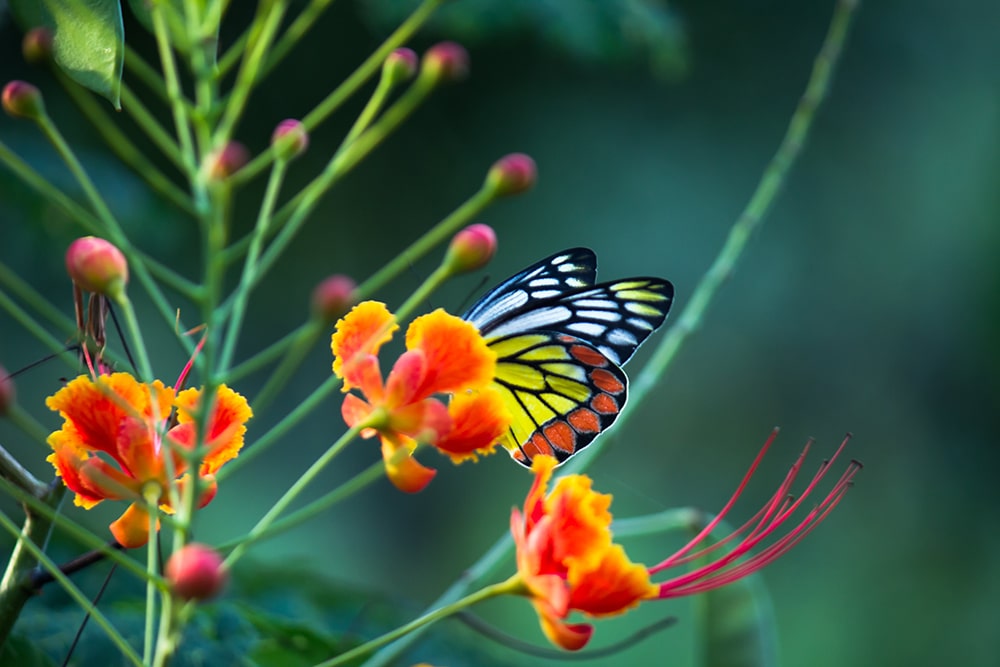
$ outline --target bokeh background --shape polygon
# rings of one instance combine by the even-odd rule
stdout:
[[[711,511],[724,503],[773,425],[783,428],[776,446],[738,512],[747,517],[766,499],[808,437],[817,438],[816,461],[852,431],[850,454],[866,463],[857,485],[827,522],[762,575],[773,599],[784,665],[995,666],[1000,657],[1000,528],[997,465],[1000,352],[1000,39],[1000,7],[989,1],[886,0],[862,5],[829,99],[819,113],[808,147],[733,276],[662,382],[590,473],[622,518],[690,504]],[[311,286],[334,271],[365,278],[477,188],[492,160],[510,151],[527,151],[539,164],[539,186],[527,196],[501,202],[481,217],[499,233],[500,251],[489,270],[491,282],[563,247],[583,245],[597,249],[603,279],[642,274],[667,276],[677,287],[676,309],[683,308],[753,190],[798,100],[827,27],[832,2],[672,2],[649,24],[614,23],[621,6],[553,1],[537,6],[567,11],[531,14],[524,3],[476,5],[475,21],[444,21],[414,44],[456,35],[471,47],[470,80],[441,92],[325,200],[283,262],[255,295],[240,350],[244,356],[281,336],[306,317]],[[419,611],[506,530],[510,507],[522,501],[530,478],[500,455],[458,468],[439,460],[440,474],[427,491],[409,498],[381,481],[319,519],[251,551],[261,561],[312,569],[333,580],[395,597]],[[262,149],[279,119],[303,116],[387,34],[392,3],[339,3],[252,100],[239,135],[254,152]],[[27,78],[41,85],[52,113],[141,247],[187,273],[197,269],[196,230],[116,162],[47,75],[20,62],[20,32],[7,20],[0,27],[0,79]],[[218,543],[242,534],[343,429],[336,399],[231,481],[201,516],[199,538]],[[72,304],[61,255],[78,228],[0,169],[0,259],[69,313]],[[595,646],[608,644],[644,623],[675,614],[681,622],[606,664],[685,665],[693,658],[687,602],[648,604],[635,615],[598,624]],[[329,351],[321,343],[275,405],[252,422],[249,443],[329,374]],[[73,185],[33,126],[0,117],[0,138],[73,193]],[[301,185],[323,164],[364,100],[357,100],[315,134],[309,153],[293,168],[292,185]],[[487,603],[476,611],[507,632],[543,645],[534,614],[525,601]],[[52,363],[19,380],[20,401],[53,428],[58,422],[40,404],[69,370]],[[46,351],[3,312],[0,316],[0,364],[17,369]],[[159,318],[145,307],[146,337],[164,379],[174,378],[184,359]],[[375,445],[359,442],[323,476],[312,497],[378,459]],[[379,296],[396,305],[434,267],[434,259],[416,265]],[[2,442],[47,476],[44,454],[4,426]],[[434,296],[434,304],[460,310],[478,284],[473,276]],[[678,536],[636,545],[636,557],[653,563],[681,543]],[[561,664],[486,646],[496,664]],[[252,224],[256,193],[243,195],[233,223],[239,232]],[[127,38],[149,54],[148,35],[128,21]],[[114,514],[96,511],[80,517],[101,531]],[[253,377],[237,389],[252,397],[265,378]],[[630,364],[633,375],[659,340],[655,338]]]

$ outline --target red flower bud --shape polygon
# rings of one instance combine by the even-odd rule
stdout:
[[[469,69],[469,55],[465,48],[454,42],[446,41],[434,45],[425,53],[423,61],[423,71],[434,79],[444,81],[460,81],[468,75]]]
[[[445,264],[455,273],[466,272],[476,270],[486,265],[496,252],[497,242],[494,230],[486,224],[473,224],[460,231],[453,238],[446,253]]]
[[[52,33],[48,28],[42,27],[37,27],[28,31],[25,35],[22,42],[22,52],[24,57],[27,62],[35,64],[48,62],[52,59],[53,41],[53,37]]]
[[[232,141],[222,147],[217,149],[206,157],[205,168],[210,179],[220,181],[229,177],[245,165],[249,160],[249,152],[240,142]]]
[[[128,280],[128,263],[118,248],[106,240],[91,236],[78,239],[71,244],[66,253],[66,264],[69,277],[83,290],[105,295],[117,300],[121,297]]]
[[[4,88],[2,94],[2,104],[6,112],[11,116],[37,120],[45,114],[44,100],[38,88],[31,84],[23,81],[15,80],[8,83]]]
[[[522,193],[532,188],[537,180],[537,168],[533,159],[528,155],[521,153],[513,153],[503,157],[493,164],[487,175],[486,184],[498,195],[510,195]]]
[[[183,547],[172,555],[166,564],[165,576],[174,594],[184,600],[207,600],[217,595],[224,587],[228,579],[228,574],[224,567],[221,555],[209,546],[196,543],[191,543]]]
[[[316,316],[327,322],[334,322],[346,313],[356,302],[355,292],[356,284],[352,278],[341,274],[335,274],[325,279],[317,285],[312,294],[312,309]]]
[[[0,366],[0,416],[7,414],[11,405],[15,402],[16,392],[14,381],[9,375],[6,369]]]
[[[418,67],[418,57],[414,51],[408,48],[396,48],[386,59],[383,65],[382,76],[388,80],[390,84],[394,85],[410,79],[414,76]]]
[[[285,160],[289,160],[298,156],[305,152],[309,144],[309,135],[303,123],[295,119],[286,119],[279,123],[272,134],[271,143],[280,157]]]

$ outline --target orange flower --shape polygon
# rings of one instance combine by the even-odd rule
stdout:
[[[823,520],[842,498],[861,466],[853,460],[825,498],[783,535],[751,556],[750,551],[775,534],[815,489],[848,442],[846,438],[832,458],[822,464],[816,475],[795,501],[788,493],[808,450],[808,445],[770,502],[751,521],[726,538],[696,551],[710,536],[739,497],[775,436],[776,431],[767,441],[732,498],[723,509],[688,545],[652,568],[630,562],[622,547],[613,543],[611,533],[610,496],[594,492],[588,477],[573,474],[559,479],[552,491],[545,495],[556,461],[548,456],[536,456],[533,467],[536,477],[526,499],[523,512],[513,509],[511,527],[517,553],[518,576],[539,615],[543,631],[553,643],[568,650],[578,650],[588,642],[594,628],[587,624],[568,624],[564,621],[573,610],[595,617],[618,614],[649,598],[663,599],[704,592],[732,582],[757,571],[787,551]],[[649,577],[672,567],[700,560],[742,535],[740,541],[719,557],[676,577],[657,583]]]
[[[472,325],[439,309],[412,321],[406,333],[406,352],[400,356],[384,383],[377,356],[379,350],[399,327],[383,303],[367,301],[358,305],[339,321],[331,340],[331,348],[334,355],[333,372],[344,380],[343,390],[359,389],[365,398],[348,393],[342,405],[342,415],[349,426],[363,425],[362,437],[380,436],[387,475],[394,485],[406,492],[421,491],[437,472],[420,464],[411,456],[418,442],[433,444],[456,462],[490,452],[509,424],[509,416],[499,395],[487,387],[494,375],[496,357]],[[455,394],[449,406],[434,398],[433,394]]]
[[[150,488],[155,488],[162,510],[172,511],[167,490],[172,481],[182,486],[188,482],[187,463],[179,450],[192,450],[198,441],[193,413],[197,412],[201,390],[189,389],[177,394],[158,380],[147,384],[139,382],[127,372],[96,377],[79,376],[46,400],[46,405],[64,418],[63,426],[47,438],[53,452],[48,458],[69,489],[74,492],[76,505],[89,509],[104,500],[135,500],[122,516],[109,526],[118,543],[129,548],[143,546],[148,540],[150,517],[142,499]],[[215,495],[217,486],[214,474],[226,462],[237,456],[242,445],[246,422],[253,414],[244,397],[222,384],[218,389],[214,410],[205,436],[207,453],[198,470],[200,490],[199,507],[206,505]],[[173,480],[166,457],[167,452],[171,452]],[[176,423],[170,428],[172,414]]]
[[[572,475],[561,478],[548,496],[546,489],[556,463],[554,458],[542,455],[534,458],[533,467],[536,477],[525,502],[523,515],[515,508],[512,513],[511,528],[516,547],[518,572],[540,618],[543,631],[553,643],[568,650],[580,650],[589,640],[594,628],[587,624],[567,624],[563,621],[573,609],[594,616],[608,616],[620,613],[638,604],[639,600],[656,597],[658,590],[650,581],[645,567],[630,562],[622,547],[612,542],[610,505],[612,496],[593,492],[588,476]]]

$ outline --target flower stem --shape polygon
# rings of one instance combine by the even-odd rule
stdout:
[[[145,622],[143,650],[143,664],[149,664],[152,656],[154,637],[156,587],[152,578],[148,578],[146,588]],[[149,538],[147,544],[147,558],[146,565],[147,573],[151,575],[158,574],[157,559],[157,525],[158,511],[149,511]],[[158,500],[158,493],[150,493],[145,495],[147,504],[155,508]]]
[[[48,491],[48,486],[37,479],[12,455],[0,444],[0,476],[8,479],[19,488],[37,498],[43,498]]]
[[[126,327],[133,342],[133,347],[137,355],[138,372],[143,382],[149,382],[153,380],[153,372],[139,324],[135,314],[134,309],[126,294],[122,296],[124,297],[117,302],[125,318]]]
[[[286,384],[288,380],[298,368],[325,329],[323,323],[313,318],[298,329],[292,343],[285,356],[272,373],[265,384],[254,399],[254,409],[259,414]]]
[[[231,568],[245,552],[251,542],[255,541],[304,490],[318,475],[343,449],[361,430],[360,425],[349,429],[336,441],[303,473],[249,532],[241,543],[228,555],[223,564],[227,568]]]
[[[523,585],[518,574],[503,582],[487,586],[461,599],[441,607],[422,616],[394,630],[327,661],[320,663],[315,667],[337,667],[348,663],[417,630],[447,617],[484,600],[506,594],[515,594],[522,590]]]

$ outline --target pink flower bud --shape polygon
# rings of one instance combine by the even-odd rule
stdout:
[[[7,414],[11,405],[15,402],[16,391],[14,382],[4,367],[0,366],[0,416]]]
[[[386,59],[383,65],[382,75],[391,85],[395,85],[411,79],[417,71],[418,65],[418,57],[414,51],[408,48],[396,48]]]
[[[45,115],[44,101],[40,92],[36,86],[23,81],[15,80],[8,83],[4,88],[2,94],[2,104],[6,112],[11,116],[37,120]]]
[[[249,152],[240,142],[232,141],[208,155],[205,162],[205,168],[210,179],[217,181],[221,181],[229,177],[245,165],[249,160]]]
[[[42,27],[37,27],[28,31],[25,35],[22,42],[22,52],[26,61],[33,64],[44,63],[50,61],[52,57],[53,43],[53,38],[52,33],[48,28]]]
[[[91,236],[78,239],[71,244],[66,253],[66,264],[69,277],[83,290],[105,295],[117,300],[123,295],[125,286],[128,281],[128,263],[118,248],[106,240]]]
[[[327,322],[334,322],[346,313],[356,302],[355,292],[356,284],[352,278],[341,274],[335,274],[325,279],[317,285],[312,294],[312,308],[315,315]]]
[[[504,196],[522,193],[532,188],[537,180],[537,168],[533,159],[528,155],[521,153],[513,153],[503,157],[493,164],[487,175],[486,184],[498,195]]]
[[[309,144],[309,135],[303,123],[295,119],[287,119],[279,122],[272,135],[271,142],[277,153],[283,160],[289,160],[298,156],[305,152]]]
[[[423,71],[434,79],[442,81],[460,81],[468,75],[469,69],[469,55],[465,48],[454,42],[446,41],[434,45],[425,53],[423,61]]]
[[[497,240],[494,230],[488,225],[478,223],[469,226],[457,233],[453,238],[448,248],[445,259],[445,264],[455,273],[466,272],[476,270],[486,265],[496,252]]]
[[[165,577],[175,595],[184,600],[207,600],[217,595],[224,587],[228,579],[228,574],[224,567],[221,555],[209,546],[197,543],[192,543],[183,547],[171,556],[165,567]]]

